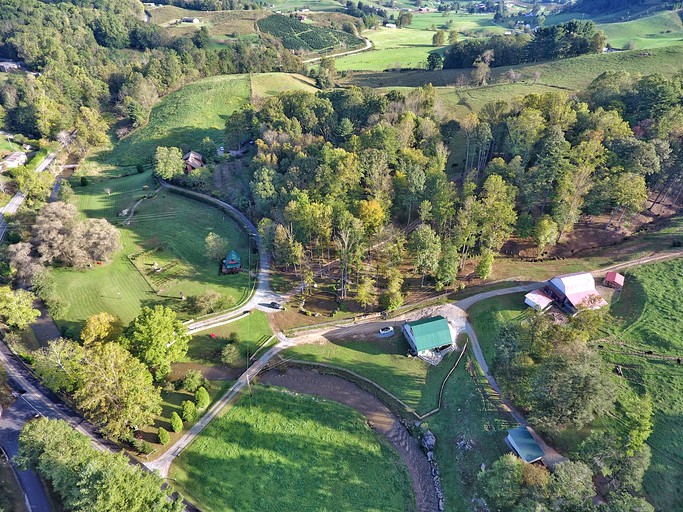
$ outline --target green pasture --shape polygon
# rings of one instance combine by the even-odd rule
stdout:
[[[12,152],[20,149],[20,146],[3,136],[0,136],[0,153],[7,152]]]
[[[207,365],[220,365],[220,353],[222,349],[228,342],[229,337],[234,334],[238,337],[238,346],[243,357],[243,363],[246,363],[247,357],[253,355],[273,334],[266,315],[262,311],[255,310],[248,316],[237,321],[221,326],[205,330],[193,336],[185,360],[189,362],[195,362]]]
[[[273,11],[292,12],[301,10],[306,7],[312,11],[317,11],[328,12],[332,11],[343,10],[345,6],[345,2],[341,2],[333,0],[314,0],[310,1],[296,0],[272,0],[267,4],[274,6],[269,8]]]
[[[172,34],[179,35],[193,32],[205,25],[214,41],[220,45],[228,40],[234,40],[238,37],[250,35],[256,36],[257,30],[255,22],[269,13],[262,11],[254,10],[232,11],[202,11],[185,9],[173,6],[166,5],[149,10],[152,22],[168,29]],[[200,20],[200,24],[182,23],[175,23],[184,17],[192,17]]]
[[[230,297],[237,303],[248,295],[249,276],[246,272],[230,276],[219,276],[219,263],[208,260],[204,254],[205,238],[211,230],[228,240],[230,246],[235,248],[247,259],[247,238],[236,224],[222,212],[209,206],[162,190],[152,198],[144,200],[137,208],[130,225],[119,225],[123,247],[110,263],[80,271],[56,268],[53,273],[57,283],[57,290],[66,305],[64,312],[55,318],[60,327],[78,329],[89,315],[104,311],[120,316],[126,323],[139,313],[140,307],[161,304],[180,308],[180,293],[190,296],[213,290]],[[136,201],[154,191],[150,172],[122,178],[92,179],[87,187],[75,185],[79,210],[89,217],[104,218],[117,225],[123,220],[117,214],[125,209],[130,209]],[[173,268],[168,268],[168,278],[163,273],[151,275],[138,271],[128,257],[156,248],[162,249],[156,255],[159,268],[174,261],[185,269],[183,275],[173,274]]]
[[[264,97],[276,95],[281,92],[302,91],[314,93],[318,90],[311,79],[302,75],[290,73],[261,73],[252,75],[251,80],[251,93],[252,97]]]
[[[171,468],[171,478],[175,487],[204,511],[257,511],[261,512],[291,510],[301,511],[344,510],[382,511],[387,510],[414,511],[414,499],[409,478],[403,463],[394,449],[368,426],[365,417],[345,405],[315,397],[291,393],[274,388],[255,387],[250,394],[243,395],[235,405],[222,411],[178,457]]]
[[[444,378],[457,358],[457,353],[450,354],[438,366],[434,367],[419,359],[407,356],[409,347],[402,334],[397,334],[390,338],[379,338],[363,341],[338,341],[321,344],[303,344],[286,351],[283,357],[333,365],[352,371],[374,382],[388,391],[419,413],[424,413],[436,408],[439,389]]]
[[[635,5],[631,2],[625,1],[621,3],[623,9],[611,9],[606,13],[599,12],[590,14],[579,12],[568,12],[550,16],[546,20],[545,25],[555,24],[575,19],[591,19],[598,23],[623,22],[635,20],[661,10],[665,7],[663,0],[642,0]]]
[[[683,279],[683,259],[669,261],[637,267],[626,272],[626,282],[619,301],[613,304],[610,311],[615,320],[611,330],[611,337],[605,344],[604,357],[608,362],[622,365],[625,380],[639,392],[647,391],[652,396],[655,408],[653,432],[648,441],[652,451],[652,463],[645,476],[644,486],[648,497],[658,510],[675,510],[683,500],[683,495],[678,484],[683,477],[683,421],[683,368],[676,363],[676,357],[683,356],[683,332],[680,327],[683,314],[683,303],[679,298],[679,289]],[[652,351],[654,355],[647,357],[646,351]],[[639,352],[643,355],[634,355],[627,352]]]
[[[601,24],[597,28],[603,31],[608,38],[608,42],[615,48],[624,48],[630,41],[634,44],[636,49],[644,49],[683,44],[683,23],[681,19],[681,11],[666,11],[654,15],[627,22]]]
[[[460,38],[465,37],[465,33],[480,36],[497,33],[503,33],[506,29],[493,24],[491,17],[487,16],[465,15],[452,13],[444,16],[440,13],[422,13],[413,12],[413,22],[408,27],[393,29],[381,27],[376,29],[366,31],[362,34],[373,42],[374,48],[368,51],[336,59],[336,66],[338,70],[362,70],[381,71],[387,69],[421,68],[425,66],[428,55],[433,52],[443,53],[447,47],[436,48],[432,44],[432,38],[436,29],[448,30],[457,30],[460,34]]]
[[[118,142],[112,149],[101,152],[92,159],[97,163],[104,166],[132,166],[151,163],[157,146],[175,146],[187,149],[191,148],[196,149],[206,136],[218,143],[222,140],[225,123],[228,115],[248,102],[250,95],[249,78],[245,75],[231,75],[207,78],[187,85],[163,98],[152,110],[149,123]]]

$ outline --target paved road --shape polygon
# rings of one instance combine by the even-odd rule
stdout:
[[[102,451],[109,448],[93,437],[92,427],[51,392],[40,385],[15,357],[4,344],[0,343],[0,363],[7,371],[11,387],[20,395],[17,401],[5,411],[0,419],[0,444],[7,453],[10,458],[17,454],[19,434],[24,424],[37,415],[55,419],[61,419],[67,421],[77,430],[91,437],[96,448]],[[29,509],[33,512],[49,512],[51,508],[43,487],[37,476],[33,471],[18,471],[19,480],[26,496]]]

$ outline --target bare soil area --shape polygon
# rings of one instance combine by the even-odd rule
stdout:
[[[417,440],[410,436],[406,428],[377,397],[361,389],[353,383],[340,377],[321,374],[312,370],[307,370],[290,368],[283,371],[271,370],[261,375],[260,381],[272,385],[281,386],[300,393],[312,394],[342,403],[354,408],[366,416],[371,427],[386,437],[398,451],[410,472],[418,510],[431,512],[437,509],[438,503],[428,461]]]

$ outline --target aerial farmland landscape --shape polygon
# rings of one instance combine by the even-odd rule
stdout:
[[[0,461],[0,512],[288,512],[545,512],[683,512],[683,158],[683,3],[675,0],[313,0],[161,0],[0,0]]]

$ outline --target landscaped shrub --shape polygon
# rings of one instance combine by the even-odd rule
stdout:
[[[197,409],[194,403],[188,400],[184,400],[182,404],[182,417],[184,421],[191,421],[195,418],[197,413]]]
[[[153,446],[149,443],[141,439],[135,439],[133,442],[133,446],[136,451],[142,454],[150,454],[153,450]]]
[[[171,416],[171,426],[173,431],[177,433],[178,432],[180,432],[183,428],[183,422],[178,413],[174,411]]]
[[[170,435],[168,431],[162,427],[161,426],[158,430],[158,434],[159,444],[164,445],[166,445],[170,440]]]
[[[137,164],[137,172],[140,174],[144,173],[144,168],[142,164]]]
[[[200,371],[194,370],[189,370],[185,375],[183,381],[183,388],[191,393],[197,392],[195,391],[205,384],[205,379]]]
[[[80,182],[81,186],[87,186],[88,184],[88,179],[84,176],[83,175],[80,179]]]
[[[200,387],[195,394],[195,400],[196,408],[199,410],[205,409],[209,405],[210,401],[210,397],[207,391],[204,387]]]

